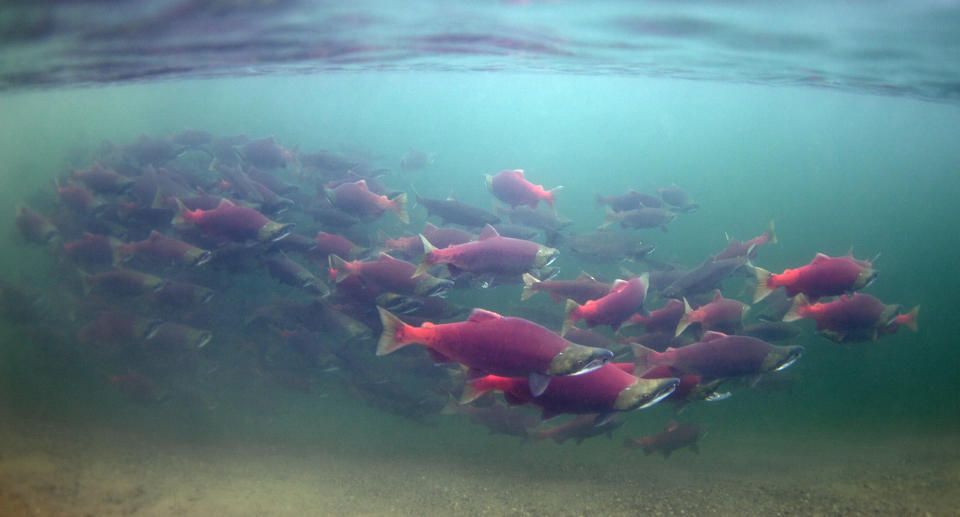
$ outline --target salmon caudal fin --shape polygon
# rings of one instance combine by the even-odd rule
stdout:
[[[190,212],[178,198],[175,198],[177,209],[171,224],[175,226],[181,226],[189,222],[193,222],[190,218]]]
[[[774,290],[768,285],[772,275],[769,271],[762,268],[754,266],[753,270],[756,277],[757,285],[752,303],[756,303],[762,300],[770,294]]]
[[[768,236],[768,242],[772,244],[778,243],[777,237],[775,231],[774,221],[772,219],[769,223],[765,232]]]
[[[328,257],[328,264],[332,274],[335,272],[335,283],[339,283],[351,275],[350,264],[342,258],[335,254],[331,253]]]
[[[920,306],[915,306],[912,310],[905,314],[901,315],[896,318],[896,322],[901,325],[905,325],[915,332],[918,330],[917,323],[917,318],[919,311]]]
[[[544,200],[551,208],[555,216],[557,213],[555,204],[556,198],[556,193],[563,189],[563,186],[557,186],[545,192]]]
[[[436,251],[436,247],[429,242],[426,237],[421,234],[419,236],[421,240],[424,251],[424,253],[415,271],[410,278],[413,278],[422,275],[433,265],[431,259],[432,253]]]
[[[694,320],[692,314],[692,310],[686,298],[683,298],[684,308],[684,313],[677,325],[675,333],[675,337],[680,336],[683,332]]]
[[[493,190],[492,184],[493,182],[493,176],[485,173],[484,178],[484,184],[488,191],[492,192]]]
[[[406,207],[407,195],[406,193],[402,193],[390,200],[390,210],[395,213],[399,220],[405,224],[409,224],[409,218]]]
[[[535,287],[540,281],[535,277],[529,273],[523,273],[522,278],[524,285],[522,289],[521,296],[522,301],[526,300],[535,295],[537,291],[536,291]]]
[[[632,347],[634,358],[634,375],[641,376],[652,369],[654,366],[652,359],[657,352],[638,343],[633,343]]]
[[[473,381],[468,381],[463,388],[459,402],[461,405],[471,403],[494,388],[488,383],[483,382],[483,378],[480,378]]]
[[[810,304],[807,298],[802,293],[795,295],[791,306],[787,313],[783,317],[782,321],[787,322],[791,322],[796,321],[805,317],[801,313],[802,308],[809,306]]]
[[[577,310],[580,306],[572,299],[567,299],[565,306],[565,314],[560,334],[565,335],[580,317],[580,316]]]
[[[378,306],[378,310],[383,328],[378,344],[376,355],[385,355],[393,352],[409,344],[398,338],[398,332],[402,330],[406,325],[403,321],[388,311]]]

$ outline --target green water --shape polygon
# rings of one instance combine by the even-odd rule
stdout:
[[[382,156],[381,162],[397,171],[400,156],[410,148],[438,153],[428,171],[382,178],[390,186],[437,198],[454,192],[459,199],[491,210],[493,201],[480,182],[482,174],[520,167],[538,184],[563,186],[557,209],[575,222],[574,231],[588,232],[603,222],[603,211],[592,204],[594,195],[680,184],[703,208],[677,219],[667,232],[644,230],[658,245],[656,257],[694,265],[725,246],[725,233],[744,240],[758,235],[772,218],[781,243],[761,249],[756,264],[774,272],[807,263],[818,251],[839,256],[852,247],[858,259],[881,253],[878,280],[866,291],[887,303],[922,306],[918,329],[847,347],[818,338],[807,324],[797,341],[807,353],[790,371],[802,380],[789,394],[739,392],[727,401],[691,406],[682,417],[710,427],[703,454],[749,436],[805,436],[812,442],[839,435],[955,433],[960,425],[960,353],[955,343],[956,267],[960,148],[955,145],[960,116],[957,106],[817,90],[649,79],[525,74],[344,73],[321,76],[185,81],[0,95],[0,204],[0,227],[4,227],[0,275],[33,286],[55,302],[62,285],[51,275],[55,261],[46,251],[17,242],[12,230],[15,207],[40,192],[52,193],[51,180],[74,167],[85,168],[100,142],[129,143],[142,134],[161,137],[190,127],[222,135],[273,136],[286,147],[307,151],[358,147]],[[520,453],[530,461],[546,461],[560,449],[528,449],[518,439],[494,437],[462,420],[433,415],[422,425],[366,406],[347,394],[336,376],[319,377],[315,391],[305,394],[262,379],[224,379],[205,374],[203,369],[242,363],[241,330],[216,338],[215,353],[191,371],[199,403],[146,408],[127,402],[104,379],[104,367],[89,351],[62,343],[40,343],[20,330],[23,321],[3,321],[0,351],[0,417],[39,416],[52,420],[103,421],[136,429],[167,428],[175,436],[196,440],[252,435],[415,456],[421,453],[468,458],[508,458]],[[655,433],[674,415],[663,405],[632,414],[615,441],[590,440],[576,454],[601,460],[620,455],[619,437]],[[506,313],[519,302],[518,286],[453,294],[456,301]],[[616,278],[620,265],[591,265],[563,256],[561,278],[573,278],[581,268]],[[243,288],[233,288],[223,303],[245,303]],[[528,302],[561,314],[543,295]]]

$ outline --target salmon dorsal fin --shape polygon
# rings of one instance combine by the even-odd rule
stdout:
[[[714,296],[712,302],[717,302],[723,299],[721,291],[718,289],[714,291]]]
[[[672,421],[669,421],[665,428],[666,431],[672,431],[678,428],[679,424],[674,420],[670,420]]]
[[[366,179],[362,179],[358,181],[355,184],[363,190],[369,191],[369,189],[365,180]]]
[[[721,332],[713,331],[707,331],[703,336],[700,342],[708,342],[728,337],[727,335]]]
[[[217,207],[217,209],[219,209],[226,206],[226,207],[235,206],[235,204],[231,201],[223,197]]]
[[[592,276],[584,271],[580,273],[580,274],[576,279],[576,280],[581,281],[594,281],[595,283],[596,279]]]
[[[621,279],[616,279],[613,283],[611,287],[611,292],[621,289],[628,283],[628,281]]]
[[[520,177],[525,179],[524,170],[522,169],[515,169],[514,172],[518,174]]]
[[[487,224],[483,229],[480,234],[478,240],[485,240],[490,238],[499,237],[500,235],[493,226]]]
[[[155,230],[151,230],[151,231],[148,238],[149,241],[155,241],[164,237],[164,235],[159,232]]]
[[[814,264],[825,261],[825,260],[829,260],[831,258],[829,256],[823,253],[817,253],[811,264]]]
[[[475,308],[471,313],[467,321],[474,322],[481,322],[498,319],[502,319],[504,317],[494,312],[488,311],[483,309]]]
[[[454,193],[451,193],[447,196],[446,200],[449,201],[458,201]]]
[[[380,261],[386,260],[387,261],[392,261],[397,260],[392,257],[392,256],[385,252],[381,251],[377,256],[377,260]]]
[[[429,232],[427,231],[432,232],[438,230],[438,227],[432,224],[433,223],[426,222],[424,225],[424,233]]]

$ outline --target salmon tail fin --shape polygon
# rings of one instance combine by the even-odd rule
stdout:
[[[576,319],[579,319],[578,315],[576,311],[580,307],[573,299],[567,299],[565,306],[565,314],[560,334],[565,335],[574,324]]]
[[[460,405],[471,403],[486,393],[492,390],[492,387],[482,382],[482,379],[478,379],[474,381],[466,383],[461,393],[459,401]]]
[[[683,315],[680,319],[676,328],[675,337],[680,336],[683,332],[693,321],[692,310],[686,298],[683,298],[684,307],[684,311]]]
[[[484,177],[484,184],[488,191],[491,192],[493,191],[493,185],[492,187],[493,180],[493,176],[489,174],[485,174]]]
[[[754,266],[753,270],[756,278],[757,284],[753,300],[753,304],[762,300],[770,294],[774,290],[768,285],[772,275],[770,272],[762,268]]]
[[[378,310],[383,328],[383,331],[379,339],[376,354],[379,356],[391,353],[409,344],[398,338],[397,333],[407,326],[404,322],[388,311],[378,306]]]
[[[425,273],[430,267],[432,265],[431,260],[432,255],[437,249],[428,241],[426,237],[421,234],[419,236],[423,245],[424,253],[416,269],[411,278],[419,276]]]
[[[640,376],[652,369],[654,365],[652,363],[653,355],[657,353],[653,349],[648,348],[641,344],[637,343],[632,343],[632,349],[634,357],[634,375]]]
[[[409,224],[409,216],[406,207],[407,195],[406,193],[402,193],[391,200],[390,210],[395,213],[399,220],[405,224]]]
[[[332,274],[336,273],[335,283],[339,283],[350,276],[352,272],[347,261],[335,254],[331,253],[328,257],[328,263]]]
[[[538,292],[536,291],[535,287],[540,281],[535,277],[529,273],[523,273],[522,278],[524,285],[521,294],[521,301],[527,300]]]
[[[920,305],[913,307],[913,309],[906,314],[898,316],[897,319],[899,324],[908,326],[912,330],[915,332],[918,330],[917,323],[917,318],[919,311]]]
[[[181,226],[189,222],[191,222],[189,218],[189,211],[179,199],[180,198],[175,198],[177,209],[171,224],[174,226]]]
[[[556,193],[563,189],[563,186],[557,186],[547,191],[544,199],[548,204],[551,208],[555,216],[557,215],[557,211],[555,203],[556,199]]]
[[[805,296],[801,293],[796,295],[793,300],[792,305],[781,321],[788,322],[796,321],[805,317],[801,313],[801,308],[809,306],[809,302]]]
[[[775,231],[775,227],[774,222],[772,219],[769,223],[765,232],[768,236],[769,240],[767,241],[773,244],[777,244],[778,240]]]

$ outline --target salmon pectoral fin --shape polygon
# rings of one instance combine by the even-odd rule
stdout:
[[[539,372],[531,372],[528,377],[528,381],[530,392],[534,397],[538,397],[544,393],[549,385],[551,378],[550,376]]]

